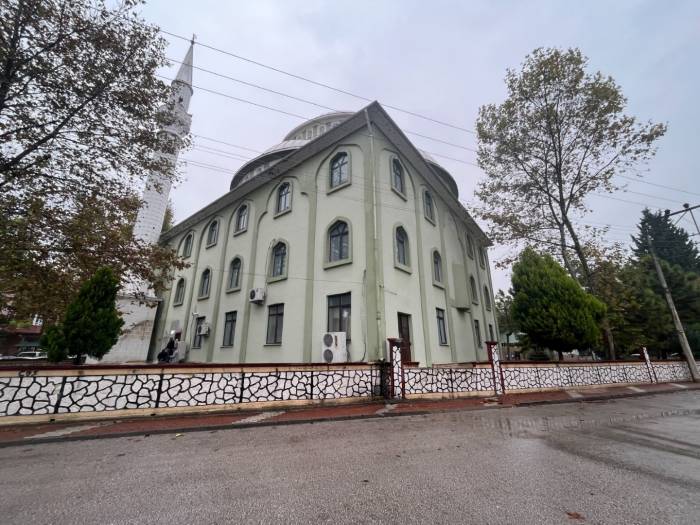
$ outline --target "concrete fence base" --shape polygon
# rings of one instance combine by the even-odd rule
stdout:
[[[684,361],[651,362],[645,352],[645,360],[637,362],[589,362],[555,363],[500,362],[497,351],[489,351],[490,361],[464,364],[454,363],[429,367],[404,366],[398,346],[391,346],[390,363],[322,365],[264,365],[230,366],[212,365],[163,367],[155,366],[73,367],[0,368],[0,423],[23,416],[43,416],[47,419],[78,414],[155,413],[171,410],[242,408],[332,402],[366,401],[378,398],[489,396],[520,392],[590,386],[685,381],[691,380],[690,369]]]

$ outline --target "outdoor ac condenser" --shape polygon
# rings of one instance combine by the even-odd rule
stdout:
[[[208,323],[204,323],[197,327],[197,335],[204,336],[208,336],[210,332],[210,327]]]
[[[346,339],[346,332],[328,332],[323,335],[322,340],[322,346],[321,357],[323,362],[328,363],[342,363],[348,361],[348,357]]]
[[[250,290],[249,295],[249,302],[257,304],[262,304],[265,299],[265,290],[262,288],[255,288]]]

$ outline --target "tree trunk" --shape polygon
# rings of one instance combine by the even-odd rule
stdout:
[[[557,350],[558,358],[559,361],[563,361],[564,359],[563,355],[563,351],[559,350]]]

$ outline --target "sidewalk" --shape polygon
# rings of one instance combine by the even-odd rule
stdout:
[[[170,433],[176,434],[193,431],[209,431],[256,426],[265,426],[338,420],[387,417],[464,410],[473,410],[558,403],[566,403],[632,397],[692,390],[700,390],[700,383],[665,383],[626,386],[526,393],[504,395],[500,399],[475,397],[453,399],[417,400],[399,400],[386,403],[376,402],[362,404],[319,406],[283,410],[257,411],[234,411],[193,415],[181,415],[119,419],[108,419],[109,413],[103,421],[65,422],[19,425],[0,427],[0,447],[53,442]]]

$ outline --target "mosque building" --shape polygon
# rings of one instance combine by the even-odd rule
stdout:
[[[457,185],[449,172],[428,155],[417,149],[376,101],[356,113],[332,113],[319,116],[292,129],[281,142],[237,169],[228,192],[160,236],[160,242],[176,250],[189,266],[174,274],[170,288],[164,293],[156,328],[156,342],[162,346],[172,332],[186,348],[189,362],[254,363],[296,363],[323,362],[326,333],[346,335],[340,361],[361,362],[385,358],[387,337],[402,338],[406,360],[426,365],[487,359],[485,341],[495,340],[497,332],[487,249],[491,242],[459,202]]]

